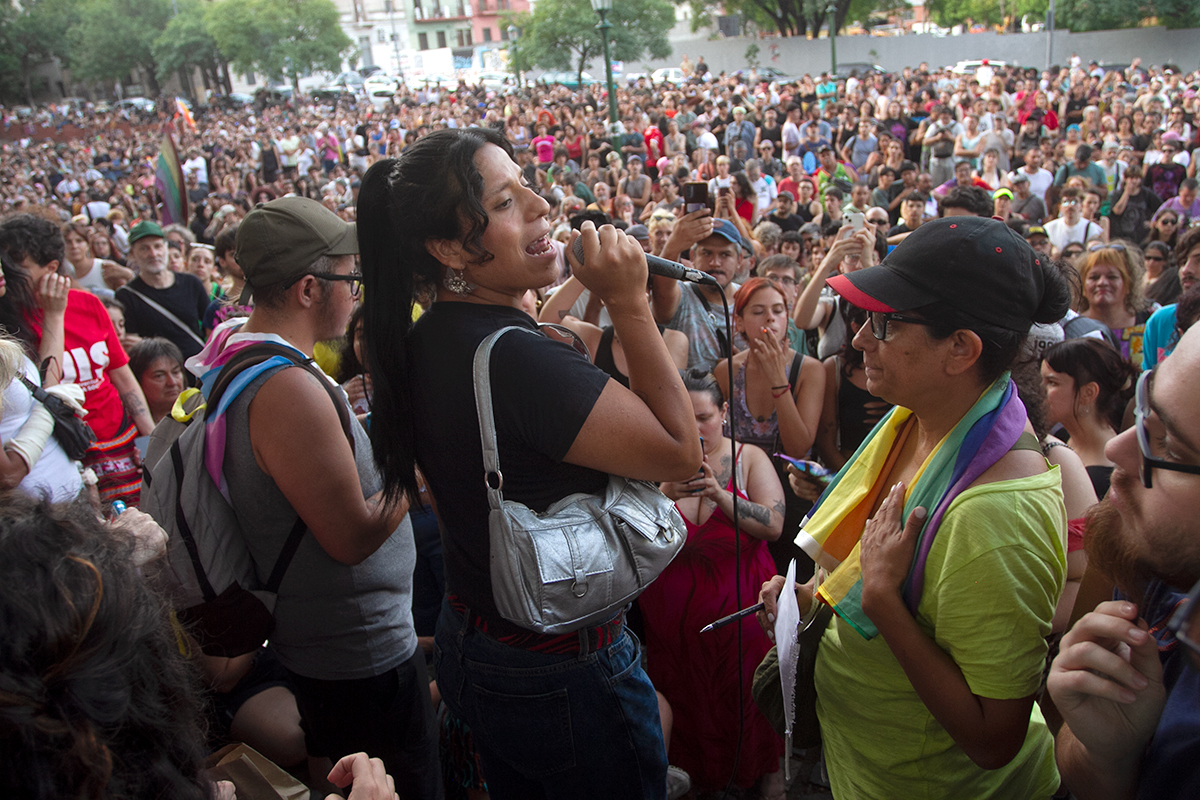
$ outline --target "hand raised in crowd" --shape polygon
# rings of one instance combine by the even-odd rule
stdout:
[[[36,302],[45,314],[65,314],[71,282],[69,278],[55,273],[49,273],[41,278],[36,288]]]
[[[1144,620],[1139,619],[1137,606],[1127,601],[1109,601],[1084,616],[1063,637],[1047,681],[1047,688],[1073,735],[1088,751],[1093,760],[1117,762],[1140,757],[1157,727],[1166,699],[1158,647]]]
[[[669,260],[678,260],[680,254],[694,245],[712,235],[714,224],[713,212],[707,208],[702,208],[686,214],[677,220],[660,256]]]
[[[866,226],[857,232],[845,233],[852,230],[847,226],[840,231],[837,239],[829,249],[818,267],[818,271],[824,277],[836,272],[842,261],[848,255],[865,254],[868,250],[874,248],[875,234],[873,226]]]
[[[771,386],[783,386],[788,384],[788,372],[792,359],[787,355],[788,348],[777,336],[771,335],[764,328],[764,335],[754,339],[749,339],[749,358],[771,381]]]
[[[328,780],[336,786],[344,787],[353,782],[352,790],[346,800],[395,800],[398,796],[395,790],[394,779],[387,772],[381,759],[369,757],[366,753],[360,752],[340,758],[328,775]],[[342,796],[337,794],[329,794],[325,800],[343,800]]]

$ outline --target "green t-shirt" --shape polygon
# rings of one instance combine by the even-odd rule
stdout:
[[[957,664],[974,694],[995,699],[1017,699],[1033,694],[1040,685],[1053,613],[1064,584],[1066,516],[1057,466],[1045,473],[1022,479],[984,484],[966,489],[949,507],[927,559],[925,583],[917,615],[918,624]],[[826,761],[835,798],[1014,798],[1050,797],[1059,786],[1052,737],[1035,703],[1021,752],[1004,768],[986,771],[974,764],[923,704],[881,634],[868,641],[835,616],[820,645],[815,676]]]

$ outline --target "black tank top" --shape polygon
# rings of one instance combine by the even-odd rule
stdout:
[[[840,383],[838,395],[839,447],[843,451],[853,452],[859,446],[882,416],[869,415],[866,404],[880,399],[872,395],[867,391],[856,386],[843,375],[840,375]],[[838,358],[838,369],[841,370],[841,359]]]
[[[611,325],[602,329],[602,335],[593,360],[594,365],[627,388],[629,387],[629,377],[618,370],[613,355],[613,342],[615,335],[615,330]],[[660,336],[664,333],[665,326],[657,325]]]

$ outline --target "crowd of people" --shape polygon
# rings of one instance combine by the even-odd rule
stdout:
[[[922,65],[893,74],[807,77],[783,84],[712,72],[684,56],[684,83],[621,86],[612,128],[597,87],[402,87],[383,111],[353,99],[205,109],[174,125],[190,212],[170,220],[154,172],[167,118],[51,105],[26,122],[0,111],[9,138],[0,155],[0,443],[0,527],[8,651],[0,678],[8,786],[21,796],[211,796],[201,759],[225,741],[245,742],[323,792],[354,781],[352,797],[785,797],[784,739],[750,696],[752,676],[772,648],[777,597],[794,560],[801,611],[817,601],[835,610],[816,657],[815,692],[827,776],[835,797],[1184,797],[1200,791],[1200,635],[1194,519],[1200,435],[1186,409],[1196,392],[1200,307],[1200,74],[1141,65],[1110,71],[1077,58],[1049,71],[986,65],[966,76]],[[533,632],[503,617],[493,596],[488,505],[473,379],[476,346],[508,325],[547,335],[506,337],[491,356],[492,393],[506,496],[541,512],[571,493],[601,491],[610,474],[657,482],[688,529],[684,550],[628,610],[564,636]],[[221,368],[265,341],[292,354],[249,368],[207,413],[206,468],[244,531],[260,579],[284,567],[267,645],[223,657],[161,595],[162,532],[137,507],[149,473],[148,436],[189,418],[195,387],[207,394]],[[83,413],[96,439],[77,461],[60,444],[38,387]],[[647,275],[643,253],[686,264],[710,276],[703,284]],[[707,634],[699,629],[760,599],[763,612]],[[32,125],[86,135],[38,141]]]

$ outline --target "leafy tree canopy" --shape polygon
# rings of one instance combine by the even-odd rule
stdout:
[[[296,87],[300,76],[314,70],[337,71],[354,44],[339,27],[337,10],[331,0],[219,0],[210,4],[205,15],[208,30],[221,53],[237,71],[245,73],[256,71],[271,77],[285,77]]]
[[[603,53],[603,45],[597,25],[600,19],[587,0],[539,0],[532,14],[514,15],[511,22],[521,30],[512,67],[522,71],[534,67],[550,70],[574,70],[581,74],[586,64]],[[628,61],[642,59],[647,53],[654,59],[666,58],[673,52],[666,35],[675,23],[674,6],[666,0],[621,0],[606,16],[612,26],[609,30],[612,59]]]

